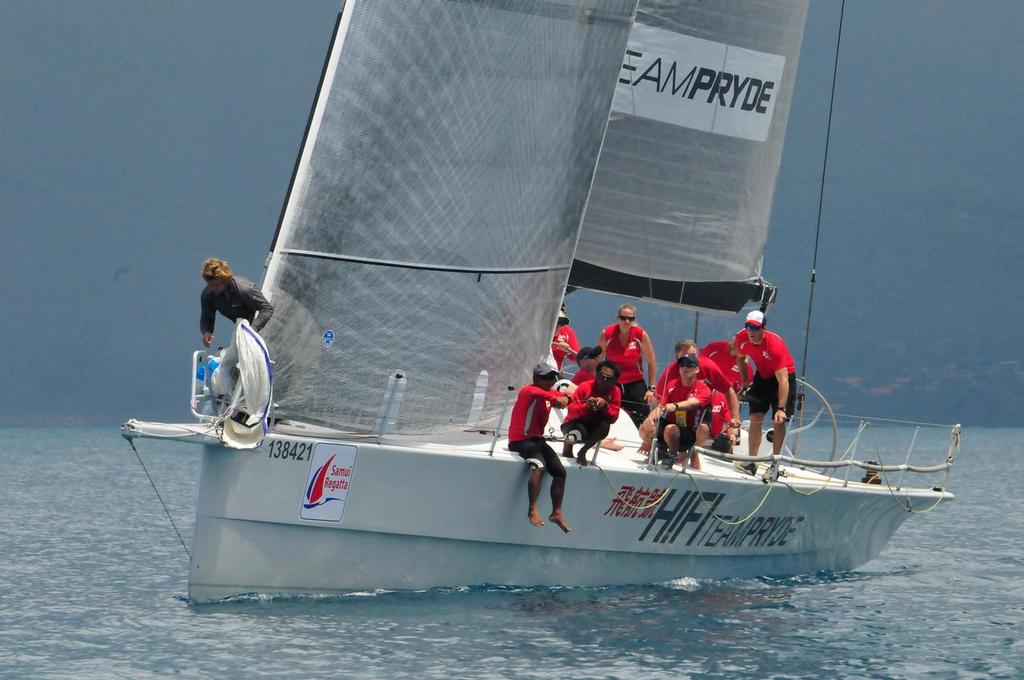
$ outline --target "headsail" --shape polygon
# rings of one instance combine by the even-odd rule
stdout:
[[[264,332],[276,359],[275,414],[347,429],[370,429],[374,424],[389,376],[401,371],[408,380],[398,420],[398,431],[423,432],[454,428],[467,421],[478,375],[485,369],[490,378],[482,419],[495,418],[505,398],[504,385],[523,383],[529,367],[547,352],[637,0],[543,0],[442,2],[437,0],[347,0],[342,15],[263,286],[275,306],[275,319]]]
[[[747,301],[762,297],[761,263],[807,9],[807,0],[684,2],[642,0],[620,75],[612,112],[572,270],[569,285],[705,309],[738,311]]]

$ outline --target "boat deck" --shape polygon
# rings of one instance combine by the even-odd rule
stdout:
[[[437,434],[387,434],[380,436],[373,433],[344,431],[316,425],[280,420],[269,429],[268,437],[299,437],[322,441],[331,440],[396,447],[428,454],[459,455],[470,457],[491,457],[497,460],[521,462],[519,455],[509,450],[507,437],[495,438],[493,430],[473,429]],[[619,451],[602,448],[597,452],[596,467],[605,472],[633,472],[651,474],[687,474],[696,480],[707,479],[760,482],[760,477],[769,470],[765,462],[758,463],[757,477],[739,469],[730,461],[718,459],[701,450],[701,469],[651,465],[647,454],[638,451],[639,438],[620,431],[617,440],[625,446]],[[853,488],[881,493],[898,491],[901,495],[953,497],[951,493],[932,487],[914,487],[907,485],[896,488],[886,484],[872,484],[860,482],[860,469],[834,468],[820,472],[803,466],[781,463],[779,482],[787,486],[808,490],[830,487]],[[124,436],[172,440],[218,446],[222,444],[214,426],[208,422],[171,424],[130,421],[123,426]],[[577,462],[566,458],[562,460],[569,470],[580,467]],[[551,440],[552,447],[560,454],[562,441]],[[736,453],[746,453],[745,432],[744,438]],[[595,461],[593,449],[588,455],[588,460]]]
[[[497,459],[521,460],[518,454],[509,450],[507,437],[500,437],[495,442],[493,430],[471,430],[429,435],[429,442],[426,435],[388,434],[381,437],[371,433],[344,432],[318,426],[289,422],[280,422],[271,429],[269,435],[355,440],[365,439],[369,442],[417,450],[427,453],[461,454],[469,456],[491,456]],[[638,452],[638,444],[619,439],[625,446],[619,451],[602,448],[597,453],[596,467],[606,471],[684,473],[700,478],[726,479],[752,481],[769,470],[765,463],[759,463],[757,477],[736,468],[735,464],[701,453],[701,469],[650,465],[647,453]],[[845,472],[834,471],[831,475],[802,467],[782,465],[780,479],[789,485],[804,488],[819,488],[823,486],[852,487],[890,493],[889,488],[883,484],[868,484],[855,479],[846,479]],[[935,493],[931,488],[902,487],[901,493],[919,492],[931,495]],[[562,440],[551,440],[550,444],[557,452],[561,452]],[[566,468],[580,467],[576,461],[563,458]],[[594,460],[592,450],[588,455],[588,460]],[[742,448],[746,448],[745,432]]]

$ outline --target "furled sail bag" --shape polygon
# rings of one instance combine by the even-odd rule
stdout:
[[[258,447],[266,434],[273,391],[272,386],[272,364],[267,346],[259,334],[251,328],[246,320],[240,318],[237,322],[232,346],[223,352],[224,358],[217,372],[234,373],[235,387],[231,400],[223,413],[224,421],[222,440],[226,446],[239,449],[250,449]],[[231,371],[231,359],[235,360],[235,371]]]

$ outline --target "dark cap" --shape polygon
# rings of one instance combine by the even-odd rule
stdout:
[[[698,356],[694,353],[687,353],[676,359],[679,366],[686,367],[699,368],[699,361]]]
[[[548,364],[544,363],[538,363],[533,369],[533,373],[534,377],[540,377],[557,376],[558,372],[555,368]]]
[[[585,347],[581,347],[577,352],[576,359],[578,363],[584,360],[593,358],[596,359],[603,353],[600,347],[591,347],[587,346]]]

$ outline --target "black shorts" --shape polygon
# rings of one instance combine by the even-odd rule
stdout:
[[[567,421],[562,424],[561,428],[562,434],[567,434],[573,430],[578,430],[582,435],[582,441],[589,441],[593,435],[600,434],[602,439],[606,436],[610,428],[611,418],[598,416],[591,419],[576,419]]]
[[[638,427],[646,418],[650,411],[649,407],[644,399],[648,388],[646,383],[642,379],[628,384],[620,384],[621,396],[621,405],[629,414],[631,418]]]
[[[750,397],[749,408],[751,414],[759,413],[763,414],[767,412],[769,407],[773,409],[778,409],[778,380],[774,375],[770,378],[766,379],[755,373],[749,392]],[[788,373],[789,389],[785,411],[788,419],[794,414],[797,388],[795,373]]]
[[[535,460],[543,462],[544,467],[551,476],[557,478],[566,476],[565,468],[558,456],[548,443],[542,438],[531,438],[525,440],[510,442],[508,448],[517,453],[525,460]]]
[[[689,451],[696,442],[696,432],[688,427],[679,427],[680,436],[679,449],[683,451]],[[667,425],[676,423],[669,423],[664,415],[659,420],[657,428],[657,440],[660,446],[668,446],[664,436],[664,431]]]

